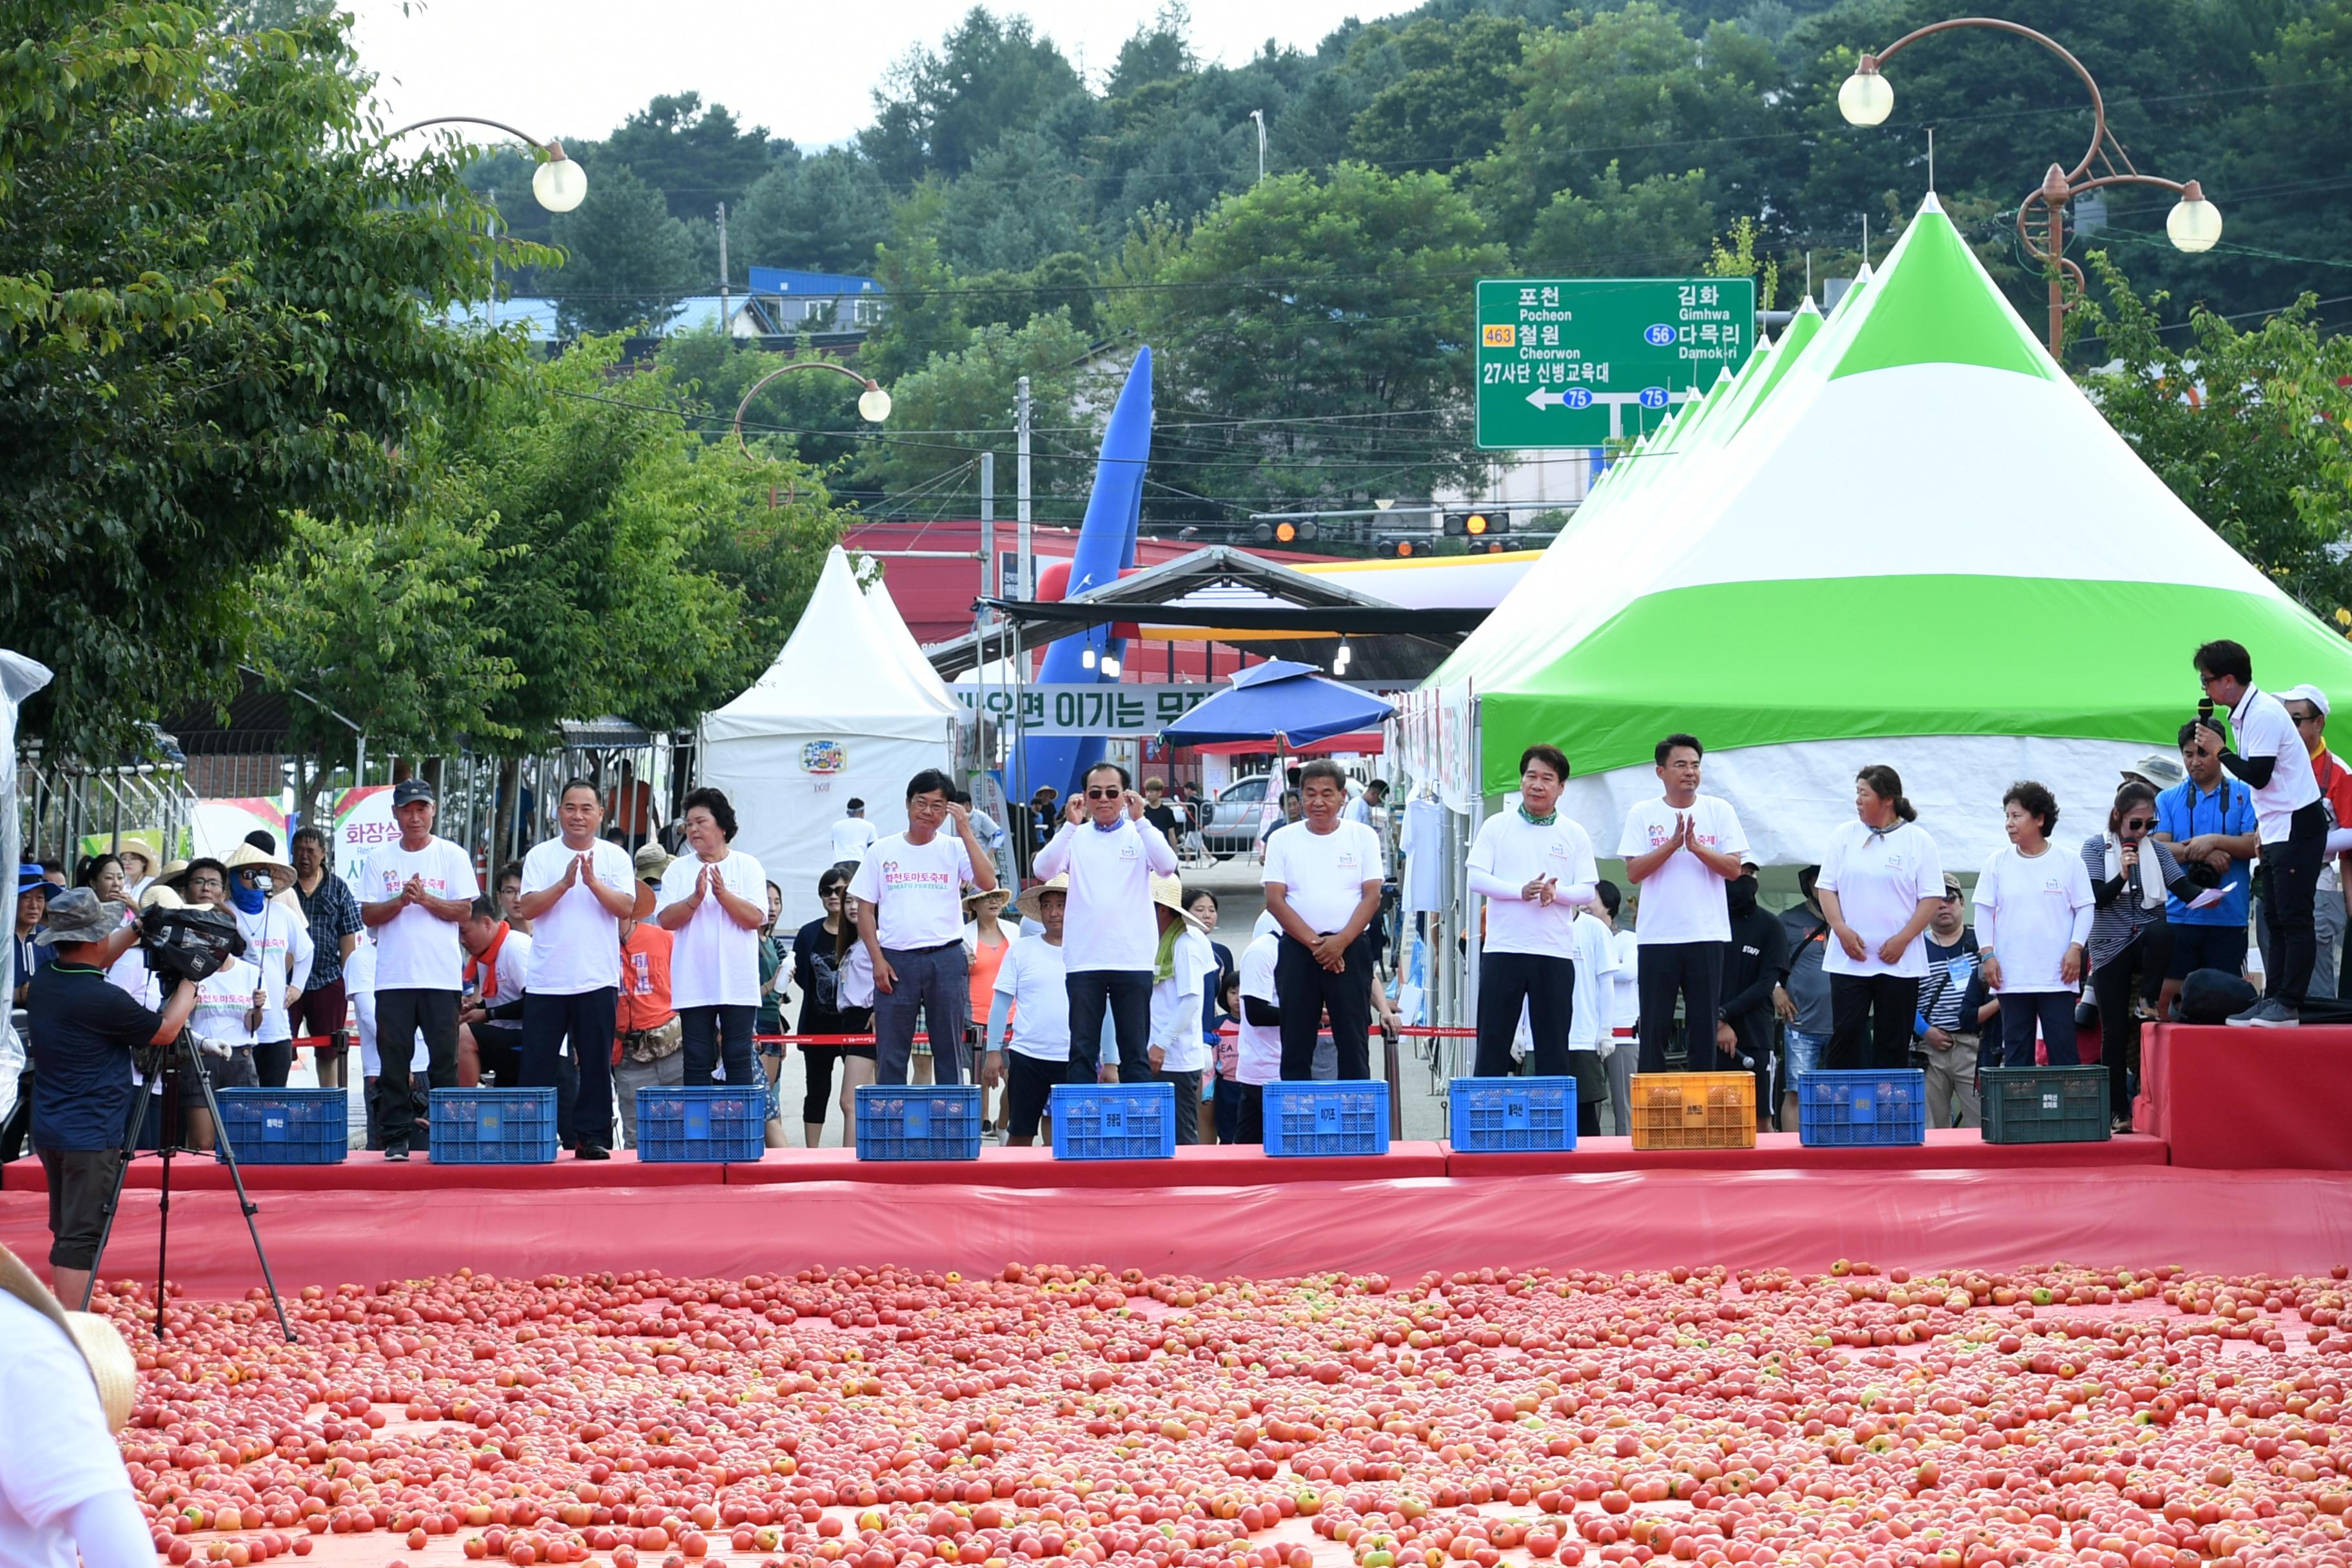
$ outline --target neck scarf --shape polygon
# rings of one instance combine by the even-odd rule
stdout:
[[[259,888],[248,888],[238,882],[233,884],[230,889],[231,898],[238,910],[247,914],[259,914],[267,902],[267,894]]]
[[[501,921],[496,927],[489,943],[474,961],[474,966],[480,978],[479,991],[486,1004],[498,993],[498,958],[510,928],[508,922]]]
[[[1516,808],[1522,819],[1530,826],[1546,826],[1554,825],[1557,820],[1557,808],[1552,812],[1538,816],[1531,812],[1522,804]]]
[[[1181,916],[1172,921],[1160,932],[1154,969],[1155,981],[1172,980],[1175,973],[1175,950],[1185,922]]]

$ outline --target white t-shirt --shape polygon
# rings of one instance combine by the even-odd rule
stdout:
[[[1563,898],[1580,887],[1588,891],[1599,878],[1591,843],[1581,826],[1561,816],[1548,826],[1529,824],[1515,807],[1491,817],[1480,826],[1466,859],[1474,889],[1487,899],[1486,931],[1481,948],[1486,952],[1575,958],[1577,906],[1561,900],[1541,905],[1520,897],[1519,890],[1538,877],[1554,879]]]
[[[1210,1065],[1210,1054],[1202,1026],[1206,977],[1220,969],[1208,938],[1187,921],[1174,946],[1171,978],[1155,981],[1151,994],[1150,1042],[1164,1051],[1160,1070],[1168,1073],[1200,1072]]]
[[[2094,897],[2082,855],[2051,845],[2039,856],[2027,858],[2012,845],[2006,845],[1992,858],[1979,876],[1975,891],[1976,927],[1981,948],[1998,960],[2000,994],[2079,991],[2079,982],[2066,982],[2060,972],[2068,946],[2087,941],[2095,912]]]
[[[1864,941],[1865,957],[1853,960],[1834,936],[1826,945],[1822,967],[1827,973],[1860,976],[1880,974],[1923,980],[1930,972],[1924,932],[1913,938],[1898,963],[1889,965],[1879,957],[1879,947],[1914,919],[1920,899],[1943,897],[1944,879],[1939,852],[1932,837],[1915,823],[1901,823],[1885,833],[1874,833],[1858,819],[1843,822],[1832,831],[1816,886],[1837,893],[1845,923]]]
[[[740,925],[714,895],[705,898],[684,926],[674,929],[671,965],[672,1005],[675,1009],[716,1005],[757,1005],[759,1001],[759,929]],[[732,849],[717,864],[725,889],[759,910],[765,910],[765,874],[760,863],[746,852]],[[673,861],[664,873],[656,896],[657,911],[689,900],[707,862],[691,854]]]
[[[1366,795],[1351,795],[1342,808],[1341,816],[1344,820],[1361,823],[1371,826],[1371,806]]]
[[[851,896],[876,911],[877,942],[886,951],[923,951],[960,941],[962,927],[961,888],[972,877],[972,863],[960,835],[939,830],[927,844],[914,845],[902,834],[878,839],[866,850],[849,889]]]
[[[1630,1029],[1638,1023],[1640,1011],[1639,992],[1640,935],[1637,931],[1620,928],[1610,934],[1611,944],[1616,965],[1610,977],[1612,994],[1609,1016],[1611,1030]]]
[[[243,961],[257,967],[264,977],[265,1012],[254,1037],[257,1043],[274,1043],[291,1039],[293,1034],[284,1001],[287,986],[304,990],[314,961],[314,947],[305,921],[291,917],[273,900],[266,900],[260,913],[251,915],[231,906],[239,930],[248,943]]]
[[[106,971],[109,983],[124,991],[152,1009],[161,1010],[161,986],[149,966],[143,950],[134,943]],[[126,923],[136,923],[138,916],[133,894]]]
[[[830,853],[835,863],[860,860],[866,850],[879,837],[878,829],[866,818],[856,816],[845,816],[834,824],[830,831]]]
[[[862,940],[853,935],[845,954],[840,962],[837,986],[840,1005],[845,1009],[871,1007],[875,1000],[876,991],[872,961]]]
[[[536,990],[534,964],[538,949],[531,934],[510,928],[499,948],[496,962],[496,986],[481,995],[484,1005],[492,1008],[506,1006],[520,999],[527,990]],[[469,957],[469,963],[476,965],[472,974],[473,987],[479,993],[483,977],[478,958]]]
[[[376,988],[461,991],[463,954],[457,922],[443,920],[423,906],[410,906],[374,930],[377,943]],[[369,857],[351,886],[355,898],[363,904],[394,900],[412,876],[420,879],[426,891],[443,899],[471,900],[481,889],[470,861],[459,846],[435,836],[421,850],[408,852],[396,838],[379,847]]]
[[[533,992],[552,995],[580,994],[620,984],[618,921],[584,882],[576,880],[557,901],[532,920],[535,964],[530,983]],[[578,854],[559,838],[536,845],[523,860],[521,889],[527,896],[559,885]],[[610,889],[634,895],[637,885],[631,856],[617,844],[598,839],[590,849],[595,879]],[[753,900],[764,909],[764,889]]]
[[[1678,849],[1641,883],[1639,937],[1643,945],[1727,942],[1730,936],[1725,880],[1694,853]],[[1637,805],[1628,813],[1619,847],[1620,856],[1628,859],[1649,853],[1674,838],[1678,815],[1694,819],[1694,843],[1722,854],[1738,857],[1749,848],[1735,810],[1720,798],[1698,795],[1690,807],[1676,810],[1661,796]]]
[[[1180,865],[1165,837],[1148,824],[1122,816],[1107,831],[1089,821],[1074,826],[1066,822],[1034,859],[1034,875],[1047,880],[1066,871],[1069,880],[1064,942],[1065,963],[1069,972],[1150,972],[1155,965],[1159,935],[1150,884],[1150,874],[1175,875]]]
[[[232,959],[211,975],[197,984],[195,1005],[187,1026],[201,1039],[233,1047],[251,1047],[257,1038],[257,1031],[247,1028],[247,1020],[257,985],[266,988],[260,969],[243,958]]]
[[[2251,684],[2229,715],[2235,753],[2248,761],[2269,755],[2276,759],[2268,783],[2250,792],[2257,818],[2260,842],[2265,845],[2287,841],[2294,812],[2318,800],[2321,795],[2307,751],[2280,700]]]
[[[995,977],[993,992],[1013,998],[1013,1007],[1007,1045],[1010,1050],[1039,1061],[1067,1062],[1070,1051],[1067,995],[1063,949],[1038,935],[1020,937],[1005,953]]]
[[[1282,1049],[1280,1027],[1250,1023],[1245,1005],[1238,1025],[1238,1046],[1235,1078],[1239,1083],[1260,1086],[1280,1079]],[[1237,962],[1239,992],[1243,997],[1255,997],[1273,1005],[1279,1005],[1276,981],[1280,937],[1271,933],[1255,938]]]
[[[1579,910],[1572,922],[1574,983],[1569,1045],[1570,1049],[1594,1050],[1610,1035],[1612,989],[1611,982],[1617,966],[1612,934],[1605,923],[1589,912]]]
[[[0,1564],[9,1568],[76,1568],[78,1555],[68,1528],[74,1510],[110,1492],[131,1492],[122,1458],[109,1430],[91,1375],[78,1347],[62,1329],[12,1295],[0,1292],[0,1409],[10,1413],[0,1424]]]
[[[344,966],[344,983],[354,1012],[363,1077],[377,1077],[381,1070],[373,979],[376,963],[376,944],[368,935],[363,932]],[[421,1027],[415,1032],[411,1055],[412,1071],[420,1073],[429,1071],[430,1050]]]
[[[1345,926],[1363,896],[1363,884],[1381,880],[1385,871],[1380,837],[1365,824],[1340,820],[1328,834],[1318,834],[1304,821],[1267,838],[1261,884],[1283,884],[1289,906],[1318,933],[1334,933]]]

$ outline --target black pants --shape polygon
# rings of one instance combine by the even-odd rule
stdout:
[[[1198,1144],[1199,1140],[1200,1072],[1159,1072],[1153,1074],[1153,1080],[1169,1084],[1173,1090],[1175,1110],[1174,1140],[1180,1145]]]
[[[259,1086],[266,1089],[282,1089],[288,1084],[293,1058],[293,1049],[290,1039],[287,1040],[257,1043],[253,1049],[253,1058]]]
[[[2154,925],[2137,933],[2125,947],[2093,972],[2089,981],[2099,1016],[2102,1062],[2109,1069],[2111,1114],[2127,1116],[2131,1101],[2128,1090],[2128,1066],[2136,1057],[2139,1028],[2132,1008],[2135,989],[2146,995],[2152,983],[2160,985],[2166,964],[2157,957],[2158,943],[2150,940],[2164,929]]]
[[[1638,1072],[1664,1072],[1678,997],[1685,1014],[1686,1068],[1696,1071],[1714,1071],[1717,1065],[1715,1040],[1720,998],[1724,943],[1706,942],[1642,944],[1638,989],[1640,1010]]]
[[[1234,1142],[1238,1145],[1263,1145],[1263,1086],[1252,1084],[1237,1084],[1239,1091],[1236,1132]]]
[[[1360,1081],[1370,1078],[1369,1047],[1371,975],[1370,942],[1362,934],[1346,949],[1341,972],[1325,970],[1309,948],[1286,932],[1282,933],[1277,957],[1276,985],[1280,999],[1282,1055],[1281,1077],[1284,1081],[1306,1081],[1313,1078],[1313,1061],[1323,1015],[1328,1012],[1338,1058],[1338,1079]]]
[[[715,1070],[723,1065],[727,1085],[742,1086],[765,1080],[757,1065],[752,1042],[753,1026],[758,1010],[756,1005],[714,1005],[679,1009],[687,1086],[709,1086],[716,1083]],[[606,1092],[609,1099],[609,1068]]]
[[[2325,861],[2326,820],[2321,803],[2315,801],[2294,813],[2289,837],[2284,843],[2263,843],[2261,853],[2262,894],[2272,934],[2273,970],[2266,977],[2266,995],[2299,1008],[2305,994],[2317,952],[2314,912],[2317,879]]]
[[[429,1053],[428,1082],[436,1089],[457,1088],[457,1052],[458,992],[398,987],[376,992],[379,1041],[384,1042],[377,1083],[379,1128],[383,1145],[406,1147],[415,1131],[415,1108],[411,1093],[413,1042],[417,1032],[423,1031]]]
[[[1906,1067],[1918,1005],[1919,983],[1916,979],[1884,974],[1860,976],[1832,973],[1829,978],[1832,1011],[1832,1032],[1822,1066],[1832,1070],[1888,1070]]]
[[[2034,1066],[2036,1024],[2040,1029],[2050,1066],[2080,1066],[2074,1015],[2078,998],[2074,992],[2006,993],[2000,996],[2000,1029],[2001,1047],[1998,1065],[2008,1068]]]
[[[1476,1047],[1474,1070],[1478,1077],[1515,1077],[1519,1069],[1510,1052],[1524,1003],[1529,1019],[1532,1041],[1528,1060],[1531,1073],[1554,1078],[1570,1074],[1568,1041],[1571,1023],[1575,973],[1573,960],[1551,955],[1489,952],[1481,954],[1476,1016]]]
[[[520,1082],[523,1087],[558,1087],[560,1099],[563,1092],[561,1047],[569,1039],[578,1084],[569,1120],[579,1145],[610,1148],[614,1113],[611,1056],[617,1018],[617,988],[608,986],[577,994],[551,995],[529,991],[524,994],[520,1054]],[[730,1087],[738,1083],[732,1061],[728,1074]]]
[[[28,1144],[34,1089],[34,1071],[27,1066],[19,1075],[16,1098],[9,1116],[0,1125],[0,1164],[25,1156]]]
[[[1610,1096],[1606,1065],[1595,1051],[1577,1050],[1569,1053],[1570,1069],[1575,1078],[1578,1118],[1577,1131],[1580,1138],[1600,1136],[1599,1110]]]
[[[1083,970],[1066,974],[1071,1047],[1067,1068],[1067,1082],[1095,1084],[1101,1063],[1101,1037],[1107,1012],[1114,1036],[1112,1058],[1124,1083],[1151,1082],[1154,1077],[1149,1059],[1152,973],[1150,970],[1127,971]]]

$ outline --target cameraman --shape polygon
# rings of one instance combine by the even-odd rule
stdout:
[[[121,1147],[135,1091],[131,1052],[143,1045],[168,1045],[177,1039],[197,1002],[195,983],[184,980],[175,987],[160,1016],[107,980],[107,969],[138,939],[139,928],[126,924],[123,904],[102,902],[88,888],[58,893],[49,902],[47,922],[33,940],[54,950],[54,961],[34,976],[28,1000],[37,1086],[31,1138],[47,1176],[51,1234],[52,1288],[64,1301],[80,1302],[94,1268],[102,1217],[122,1161]]]

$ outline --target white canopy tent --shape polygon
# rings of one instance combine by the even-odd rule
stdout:
[[[905,785],[914,773],[950,765],[958,705],[926,661],[882,587],[861,590],[844,552],[832,549],[804,613],[772,665],[748,690],[702,719],[701,778],[727,794],[739,821],[735,846],[756,858],[784,895],[783,925],[793,928],[821,913],[815,891],[817,878],[831,862],[830,832],[854,796],[866,800],[867,816],[883,835],[903,830]]]

